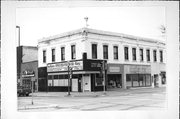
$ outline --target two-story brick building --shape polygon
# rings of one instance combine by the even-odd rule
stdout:
[[[69,61],[73,73],[71,82],[70,83],[70,87],[72,91],[94,91],[103,90],[104,79],[100,74],[101,70],[102,62],[105,61],[105,80],[106,89],[116,87],[125,89],[131,87],[140,87],[151,86],[155,84],[161,85],[162,81],[161,80],[165,73],[165,63],[166,47],[164,42],[156,40],[145,38],[124,34],[92,29],[88,28],[82,28],[77,30],[68,32],[53,36],[41,39],[38,42],[39,79],[40,87],[42,91],[67,91],[68,85],[68,65],[67,61]]]

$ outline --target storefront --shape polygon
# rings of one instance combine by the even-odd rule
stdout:
[[[126,88],[135,87],[146,87],[151,86],[152,83],[151,78],[151,69],[150,65],[124,65],[124,74],[126,78]]]
[[[18,81],[19,85],[24,86],[27,88],[31,88],[33,83],[33,89],[36,93],[38,90],[38,68],[37,70],[38,65],[38,61],[32,61],[30,62],[26,62],[21,64],[21,74],[20,79],[19,83]],[[24,76],[28,73],[31,73],[34,72],[33,80],[32,82],[32,77],[30,76]]]
[[[117,88],[122,88],[122,80],[123,66],[122,64],[108,64],[107,77],[107,83],[108,81],[107,85],[108,89]]]
[[[52,92],[50,91],[59,92],[57,91],[67,92],[68,90],[68,86],[70,89],[70,91],[80,92],[101,91],[103,90],[104,83],[102,83],[106,80],[105,73],[103,76],[102,69],[103,60],[91,60],[87,59],[85,60],[75,60],[68,62],[63,62],[51,63],[47,64],[47,86],[46,90]],[[104,76],[105,78],[102,77]],[[69,65],[69,69],[68,67]]]

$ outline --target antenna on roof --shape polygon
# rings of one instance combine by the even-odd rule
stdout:
[[[84,18],[86,23],[86,27],[90,26],[87,24],[88,20],[88,17],[86,17]]]

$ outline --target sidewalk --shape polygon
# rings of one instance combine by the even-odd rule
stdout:
[[[33,93],[33,96],[36,97],[92,97],[107,96],[111,96],[124,95],[129,93],[133,91],[140,90],[142,90],[147,89],[145,90],[151,89],[155,89],[155,86],[154,88],[150,87],[132,87],[134,88],[126,89],[117,88],[113,89],[109,89],[107,92],[106,90],[104,95],[104,91],[90,92],[70,92],[70,95],[68,95],[68,92],[37,92]],[[164,86],[160,87],[158,87],[159,89],[164,88],[166,87]],[[31,94],[30,95],[31,97]]]

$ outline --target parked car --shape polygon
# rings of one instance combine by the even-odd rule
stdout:
[[[18,86],[17,93],[18,96],[29,96],[29,95],[32,91],[31,92],[31,88],[20,86]]]

